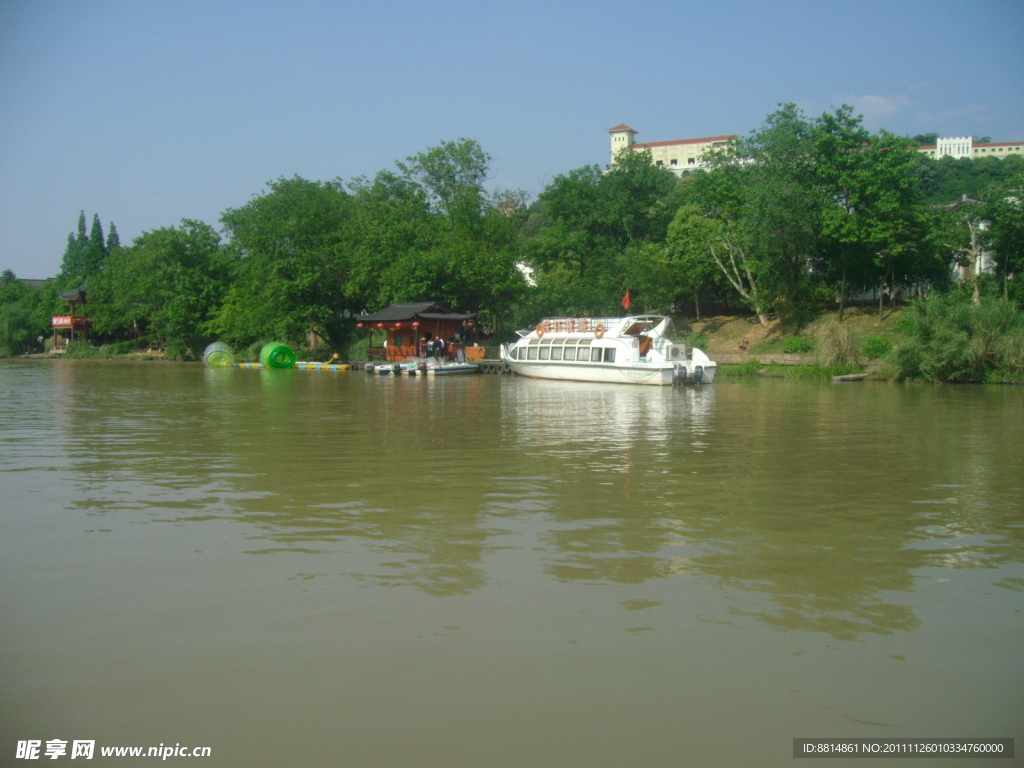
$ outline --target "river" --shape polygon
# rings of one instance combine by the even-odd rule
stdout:
[[[1024,765],[1024,388],[733,379],[698,388],[572,384],[496,376],[397,378],[342,372],[217,369],[166,363],[3,361],[0,375],[0,765],[12,764],[18,740],[96,741],[95,765],[135,764],[99,755],[101,746],[209,746],[210,758],[168,760],[213,766],[789,766],[795,737],[1016,737],[1016,760],[953,760],[956,765]]]

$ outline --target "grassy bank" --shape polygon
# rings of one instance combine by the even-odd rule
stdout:
[[[835,376],[859,373],[863,372],[863,366],[848,365],[827,367],[818,365],[784,365],[772,364],[764,365],[754,357],[744,363],[736,365],[718,365],[718,375],[727,378],[743,378],[756,377],[798,379],[830,379]]]
[[[706,342],[703,348],[713,359],[715,355],[743,353],[752,356],[796,352],[811,353],[818,330],[825,324],[838,320],[838,312],[824,312],[803,327],[797,327],[793,322],[776,317],[769,319],[767,326],[762,326],[754,316],[718,316],[694,320],[677,320],[676,325],[681,333],[698,335]],[[863,346],[872,337],[887,338],[892,347],[903,338],[898,326],[902,310],[886,311],[883,318],[879,320],[877,308],[851,307],[844,314],[844,322]],[[807,344],[794,346],[794,339],[804,340]],[[864,353],[865,359],[878,356]]]

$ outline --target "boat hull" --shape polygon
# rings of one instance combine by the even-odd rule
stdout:
[[[526,361],[519,361],[508,358],[505,360],[516,374],[528,377],[545,379],[607,383],[624,383],[663,386],[674,384],[675,370],[672,366],[658,366],[638,364],[628,365],[621,365],[597,363],[561,363]]]

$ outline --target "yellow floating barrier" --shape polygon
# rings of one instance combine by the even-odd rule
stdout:
[[[293,366],[298,369],[311,370],[347,371],[352,370],[351,364],[334,364],[322,363],[298,362]],[[263,364],[254,362],[244,362],[240,363],[235,363],[233,367],[252,369],[263,369],[268,367]]]

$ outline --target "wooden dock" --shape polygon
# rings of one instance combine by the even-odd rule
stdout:
[[[365,370],[366,362],[353,362],[341,364],[299,361],[295,364],[294,369],[311,370],[344,371],[354,371],[361,372]],[[502,360],[483,360],[476,363],[479,367],[479,373],[486,374],[512,374],[511,367]],[[249,369],[264,369],[265,367],[262,363],[254,362],[235,363],[233,367]],[[382,361],[375,361],[375,365],[385,365],[389,364]]]

